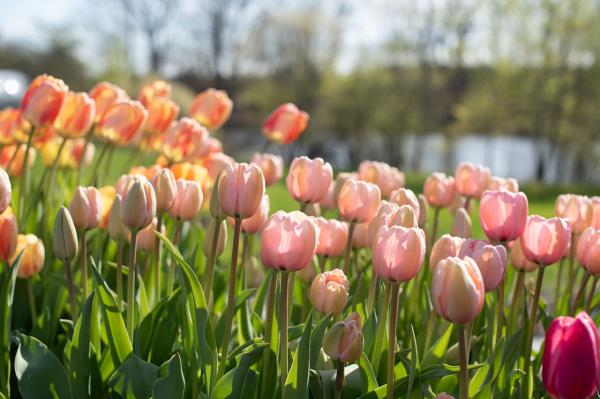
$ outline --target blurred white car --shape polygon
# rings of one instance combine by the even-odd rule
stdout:
[[[19,71],[15,70],[6,70],[0,69],[0,109],[8,107],[18,107],[22,97],[28,85],[29,81],[26,75]]]

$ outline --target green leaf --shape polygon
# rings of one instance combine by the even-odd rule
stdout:
[[[0,393],[10,397],[10,375],[11,371],[10,350],[11,316],[13,305],[14,291],[17,273],[20,265],[22,253],[17,256],[17,257],[11,268],[5,270],[0,277]]]
[[[328,314],[321,319],[317,324],[313,330],[311,338],[310,359],[310,368],[315,369],[318,358],[322,345],[323,337],[325,333],[330,320],[331,320],[332,315]]]
[[[453,323],[449,323],[447,328],[444,333],[427,352],[423,360],[423,366],[430,366],[434,364],[439,364],[444,358],[448,349],[452,336],[454,325]]]
[[[98,304],[95,300],[95,291],[92,291],[85,302],[79,318],[76,324],[71,345],[69,369],[69,374],[73,395],[77,398],[86,398],[90,396],[88,391],[90,374],[90,344],[91,316],[94,304]]]
[[[476,395],[484,388],[487,375],[490,370],[489,364],[484,364],[475,374],[471,379],[469,383],[469,396],[472,397]]]
[[[291,368],[288,374],[283,391],[283,397],[287,399],[300,398],[304,398],[308,397],[308,388],[310,365],[311,336],[313,313],[311,310],[306,322],[304,330],[294,356]]]
[[[14,366],[20,393],[24,399],[43,399],[47,398],[68,399],[72,397],[67,373],[57,357],[49,350],[47,346],[37,339],[33,337],[20,334],[17,334],[16,339],[19,345],[15,358],[15,362]]]
[[[415,377],[418,378],[419,374],[420,366],[419,355],[417,343],[415,334],[413,326],[411,324],[411,336],[412,340],[411,341],[411,366],[407,391],[407,397],[411,393]]]
[[[157,378],[152,389],[152,397],[155,399],[170,398],[174,399],[183,397],[185,388],[185,381],[182,369],[181,360],[179,354],[175,353],[169,360],[161,365],[157,373]]]
[[[103,278],[96,269],[93,258],[91,264],[94,277],[96,281],[101,305],[103,320],[107,338],[112,358],[113,364],[117,367],[122,364],[125,360],[133,351],[131,342],[128,335],[123,319],[116,302],[116,299]]]
[[[378,387],[378,383],[375,375],[369,360],[367,356],[362,352],[358,364],[362,374],[367,383],[366,391],[372,391]]]
[[[248,379],[250,367],[261,359],[265,349],[268,345],[264,342],[259,344],[255,344],[241,355],[237,366],[233,371],[233,381],[232,393],[229,398],[233,399],[237,398],[241,399],[254,396],[252,391],[248,388],[252,388],[248,384]]]
[[[146,399],[150,397],[158,369],[157,366],[147,362],[134,355],[132,355],[123,363],[118,367],[108,381],[108,386],[121,395],[125,399]]]

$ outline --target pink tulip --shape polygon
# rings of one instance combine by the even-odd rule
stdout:
[[[312,160],[304,156],[293,159],[286,181],[288,191],[295,200],[301,203],[317,203],[324,197],[332,181],[333,173],[331,165],[325,162],[320,157]]]
[[[358,361],[364,349],[364,340],[361,329],[361,320],[359,314],[355,312],[344,320],[336,323],[327,331],[323,338],[322,346],[325,353],[331,358],[345,363]]]
[[[586,228],[592,223],[593,211],[592,204],[589,198],[585,196],[570,194],[558,195],[555,205],[555,212],[557,216],[566,219],[570,222],[573,233],[577,235],[581,233]]]
[[[265,191],[265,182],[262,172],[258,166],[254,164],[240,163],[234,163],[226,165],[221,175],[218,188],[218,201],[220,206],[224,213],[231,217],[245,219],[252,216],[256,211],[260,205]]]
[[[98,189],[94,187],[83,187],[79,186],[74,193],[69,206],[69,210],[75,226],[79,230],[88,230],[97,227],[100,223],[102,216],[102,212],[103,208],[101,195]]]
[[[265,180],[265,185],[270,186],[276,183],[280,180],[283,175],[284,163],[282,157],[277,155],[265,153],[255,153],[252,158],[251,162],[259,166],[263,173]]]
[[[514,178],[502,178],[504,177],[493,176],[490,180],[488,185],[487,190],[492,191],[498,191],[503,190],[515,193],[519,192],[519,188],[518,181]]]
[[[454,178],[445,175],[445,174],[436,172],[428,176],[424,184],[423,192],[429,204],[434,207],[448,207],[453,201],[455,189]]]
[[[407,228],[400,226],[394,226],[390,227],[385,226],[381,227],[372,244],[373,261],[373,269],[379,277],[396,283],[408,281],[414,277],[420,269],[424,259],[425,253],[425,235],[422,229],[416,228]]]
[[[318,228],[310,217],[299,211],[295,211],[288,213],[279,210],[268,219],[263,228],[261,239],[261,255],[262,263],[267,267],[278,270],[289,271],[297,271],[305,267],[311,262],[316,250],[318,243]]]
[[[532,262],[527,259],[524,255],[521,247],[521,243],[519,239],[512,242],[512,246],[510,251],[510,255],[511,263],[515,269],[520,270],[526,272],[530,272],[534,271],[538,268],[538,264]]]
[[[501,245],[494,246],[484,241],[471,239],[467,239],[462,245],[459,255],[460,258],[469,257],[475,261],[481,273],[483,280],[486,293],[495,290],[503,280],[506,272],[507,262],[507,253],[505,247]]]
[[[592,218],[590,224],[590,226],[595,228],[596,229],[600,229],[600,197],[592,197],[590,200],[592,208]]]
[[[458,257],[463,244],[465,242],[465,238],[452,236],[448,234],[444,234],[437,240],[431,249],[431,253],[429,258],[429,262],[431,270],[435,272],[435,268],[440,261],[446,258],[451,257]]]
[[[241,226],[242,232],[249,234],[254,234],[259,232],[266,221],[269,215],[270,207],[270,203],[269,196],[265,194],[262,199],[260,204],[256,212],[249,218],[243,220]]]
[[[177,192],[177,183],[172,171],[167,168],[161,168],[154,176],[151,181],[153,187],[155,192],[157,202],[156,207],[157,214],[162,214],[167,212],[172,208],[175,203]]]
[[[339,194],[338,201],[338,208],[341,218],[346,221],[359,223],[368,222],[374,217],[379,208],[381,200],[381,194],[380,189],[376,185],[362,181],[353,179],[348,179],[344,184]]]
[[[513,193],[506,191],[486,191],[481,195],[480,206],[480,220],[482,228],[489,239],[493,241],[504,242],[512,241],[520,237],[523,232],[527,220],[528,210],[528,204],[527,197],[522,193]]]
[[[468,212],[464,208],[460,208],[454,215],[452,224],[451,233],[452,235],[461,237],[468,238],[472,237],[472,224],[471,219]]]
[[[332,210],[337,208],[337,203],[335,200],[335,192],[336,180],[333,180],[330,185],[327,191],[319,203],[320,208],[328,209]]]
[[[143,229],[151,223],[156,213],[156,199],[153,187],[145,177],[137,175],[133,178],[132,183],[126,194],[122,199],[121,212],[121,217],[124,224],[127,228],[133,231],[137,231]]]
[[[137,248],[144,251],[151,252],[155,250],[158,239],[155,234],[155,232],[157,229],[157,218],[154,218],[151,224],[139,231],[137,238]],[[161,233],[165,235],[165,229],[164,224],[161,229]]]
[[[380,228],[384,226],[390,227],[392,225],[392,221],[400,208],[399,206],[393,203],[383,200],[385,201],[381,201],[379,208],[376,214],[368,223],[368,225],[365,239],[369,247],[370,246]]]
[[[594,229],[593,227],[589,227],[583,231],[583,232],[577,240],[576,255],[578,262],[591,273],[595,275],[600,275],[600,230]]]
[[[574,318],[566,316],[557,317],[551,324],[546,333],[542,363],[542,379],[545,387],[551,397],[562,399],[583,399],[593,397],[600,387],[600,336],[594,322],[587,313],[581,312]]]
[[[331,257],[337,257],[342,255],[348,238],[348,227],[346,223],[335,220],[328,220],[322,217],[315,218],[315,222],[319,230],[319,243],[316,252],[317,255]]]
[[[358,173],[352,172],[340,172],[336,177],[334,181],[334,185],[333,198],[335,204],[334,209],[337,208],[339,198],[339,194],[343,186],[347,180],[351,178],[354,179],[359,180]]]
[[[203,193],[199,183],[196,181],[181,179],[177,179],[177,191],[174,203],[172,207],[169,211],[169,215],[173,218],[181,220],[191,220],[196,217],[202,207],[203,197]]]
[[[463,259],[455,257],[452,257],[441,260],[436,267],[432,279],[432,300],[435,311],[442,317],[447,320],[459,324],[465,324],[474,320],[481,311],[483,307],[484,297],[485,292],[483,280],[480,272],[474,260],[468,257]]]
[[[418,220],[412,207],[405,205],[401,205],[398,210],[392,219],[391,224],[397,226],[402,226],[408,228],[415,227],[419,227]]]
[[[337,315],[342,313],[347,302],[348,296],[349,283],[343,271],[339,269],[325,272],[318,275],[314,278],[311,285],[310,294],[311,303],[316,310],[324,314],[332,313]]]
[[[12,189],[9,177],[5,170],[0,168],[0,214],[4,212],[10,204],[12,196]]]
[[[309,114],[298,109],[294,104],[287,103],[279,106],[271,113],[265,122],[262,130],[267,139],[280,144],[289,144],[297,140],[302,133],[307,127],[309,119]]]
[[[409,189],[404,188],[400,188],[393,191],[390,195],[390,201],[399,205],[407,205],[412,208],[417,219],[419,219],[420,215],[420,208],[419,201],[413,191]]]
[[[359,166],[358,175],[359,173],[359,179],[375,184],[379,187],[384,198],[388,198],[394,190],[401,188],[404,184],[404,175],[397,169],[383,162],[373,161],[363,161]]]
[[[426,198],[423,194],[419,194],[418,198],[419,208],[419,212],[418,223],[420,227],[424,228],[427,224],[428,217],[429,213],[429,205]]]
[[[369,223],[359,223],[355,226],[352,238],[352,244],[353,248],[358,249],[370,247],[370,244],[368,240],[369,235],[368,234],[368,229]]]
[[[220,128],[228,119],[231,113],[233,106],[233,102],[229,97],[225,91],[209,88],[196,96],[190,107],[189,114],[203,125],[210,129],[214,130]]]
[[[468,162],[463,162],[458,165],[455,171],[455,188],[458,193],[466,197],[479,198],[483,192],[487,189],[491,175],[490,170],[482,165],[478,165]]]
[[[524,255],[529,261],[544,265],[549,265],[559,261],[566,253],[570,242],[571,234],[571,226],[567,220],[558,217],[547,219],[537,215],[528,217],[524,231],[520,239],[521,246]]]

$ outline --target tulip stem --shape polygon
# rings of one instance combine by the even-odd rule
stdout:
[[[26,281],[28,299],[29,303],[32,323],[32,330],[36,328],[37,314],[35,300],[31,280],[29,277]]]
[[[467,340],[466,338],[465,325],[457,325],[458,329],[459,358],[460,360],[460,399],[469,399],[469,387],[468,364],[468,358],[469,352],[467,348]]]
[[[343,361],[338,360],[337,363],[336,383],[336,387],[334,397],[334,399],[341,399],[341,394],[345,384],[345,365]]]
[[[585,289],[589,280],[591,276],[591,275],[588,271],[584,269],[584,275],[582,279],[581,280],[580,286],[577,293],[575,298],[571,305],[571,314],[574,314],[577,308],[577,307],[584,295]]]
[[[536,281],[536,285],[533,299],[531,305],[529,325],[525,350],[524,367],[525,373],[523,377],[523,398],[527,398],[529,394],[529,377],[531,361],[531,356],[533,337],[537,320],[538,303],[542,285],[544,272],[545,270],[544,265],[540,264]]]
[[[586,301],[585,306],[585,311],[589,313],[591,305],[593,299],[596,287],[598,280],[598,276],[594,276],[591,288]]]
[[[86,231],[82,230],[79,235],[80,235],[81,260],[81,267],[82,299],[82,304],[87,299],[88,293],[87,270],[87,248]]]
[[[392,291],[390,315],[389,334],[387,374],[387,399],[393,399],[394,372],[395,358],[396,333],[398,310],[399,284],[395,283],[391,283]]]
[[[556,309],[558,305],[558,303],[560,299],[560,292],[562,277],[564,266],[564,262],[565,258],[563,256],[560,261],[559,265],[558,272],[556,279],[556,283],[554,293],[554,309]]]
[[[24,221],[25,223],[23,212],[24,212],[25,200],[27,193],[28,180],[29,164],[29,151],[32,145],[33,136],[35,131],[35,127],[36,126],[32,125],[29,132],[22,165],[20,185],[19,194],[19,202],[18,215],[20,219],[19,226],[24,226]]]
[[[210,309],[212,301],[211,302],[212,292],[212,285],[216,260],[216,254],[219,237],[220,227],[220,221],[215,219],[215,227],[212,235],[212,239],[210,249],[210,253],[206,255],[208,255],[206,268],[205,274],[204,287],[204,291],[207,296],[206,300]]]
[[[423,353],[424,355],[428,349],[429,351],[429,347],[433,338],[434,332],[436,328],[436,313],[434,308],[432,306],[428,320],[426,337],[425,342],[423,349]]]
[[[235,299],[237,275],[237,270],[239,246],[242,219],[236,216],[235,221],[230,270],[228,295],[224,333],[222,345],[221,358],[218,369],[217,380],[224,375],[229,348],[235,303]],[[215,226],[217,231],[219,226]]]
[[[575,269],[575,257],[576,241],[576,237],[573,233],[570,240],[569,261],[568,278],[568,282],[565,294],[568,298],[568,300],[572,300],[572,291],[574,283]]]
[[[503,278],[498,287],[497,293],[496,314],[496,330],[495,343],[497,343],[501,338],[503,334],[504,320],[504,313],[505,291],[505,278]]]
[[[167,283],[167,295],[171,295],[173,289],[175,269],[175,264],[171,261],[168,266]],[[174,246],[178,248],[179,246],[181,235],[182,225],[182,221],[176,218],[175,225],[175,231],[173,241]]]
[[[518,316],[520,312],[521,294],[522,294],[524,288],[524,284],[525,272],[522,270],[518,270],[518,274],[513,293],[511,305],[510,316],[510,321],[509,330],[512,332],[514,328],[518,321]]]
[[[160,301],[161,291],[160,276],[161,278],[161,253],[162,241],[156,237],[155,257],[154,280],[154,295],[155,299],[154,303],[156,304]],[[158,232],[162,232],[163,215],[162,213],[157,215],[157,224],[156,229]]]
[[[269,288],[266,305],[266,322],[264,336],[266,342],[271,342],[272,329],[273,325],[274,309],[277,280],[278,275],[274,270],[270,277]]]
[[[430,239],[430,247],[429,245],[430,251],[436,239],[439,222],[439,216],[441,209],[441,207],[435,207],[434,210],[434,215],[431,232]]]
[[[96,160],[96,162],[93,168],[93,173],[92,177],[90,181],[90,185],[96,185],[96,183],[98,176],[98,171],[102,161],[108,151],[110,144],[107,142],[105,142],[99,156]]]
[[[348,231],[348,236],[345,250],[343,271],[346,276],[349,276],[350,254],[351,253],[353,236],[354,231],[355,227],[355,222],[351,221],[349,224]]]
[[[371,314],[373,311],[374,305],[374,301],[377,289],[378,281],[378,277],[374,271],[372,269],[368,295],[367,302],[367,314]]]
[[[127,305],[127,329],[131,342],[133,342],[135,306],[135,286],[136,264],[137,240],[138,230],[131,230],[131,242],[129,255],[128,276],[128,289],[127,296],[128,294]]]
[[[288,366],[288,305],[287,301],[288,283],[288,272],[282,270],[280,273],[281,283],[280,316],[279,321],[280,343],[280,363],[281,385],[282,392],[287,378]]]
[[[123,292],[122,271],[123,249],[123,241],[118,241],[117,245],[116,268],[116,283],[117,303],[119,310],[122,310],[123,304]]]
[[[73,326],[75,326],[77,318],[76,304],[75,297],[74,287],[71,268],[71,262],[69,261],[64,262],[66,278],[69,297],[70,306],[72,315]]]
[[[372,359],[372,364],[375,374],[378,375],[379,370],[380,366],[381,356],[382,351],[381,348],[382,347],[385,333],[391,292],[391,283],[385,281],[385,291],[381,308],[381,312],[379,313],[380,319],[378,322],[377,332],[373,346]]]
[[[467,213],[468,215],[469,211],[469,208],[471,200],[471,197],[466,197],[463,207]]]

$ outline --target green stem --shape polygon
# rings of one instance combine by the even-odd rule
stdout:
[[[353,234],[355,226],[355,222],[350,222],[349,225],[348,232],[348,236],[345,249],[344,260],[343,270],[346,276],[350,276],[349,275],[350,255],[352,247],[352,244]]]
[[[524,369],[525,373],[523,377],[523,398],[527,398],[529,394],[529,379],[531,360],[531,356],[533,337],[537,320],[538,303],[542,285],[544,272],[545,270],[544,265],[540,265],[538,272],[533,300],[531,304],[529,326],[525,350],[524,365]]]
[[[519,270],[513,293],[511,305],[510,316],[510,321],[509,330],[512,332],[516,326],[518,318],[520,311],[521,294],[523,293],[524,285],[525,271]]]
[[[395,360],[396,333],[398,313],[399,284],[395,283],[391,283],[392,289],[391,305],[390,314],[389,335],[387,372],[387,399],[393,399],[394,372]]]
[[[71,263],[70,261],[66,261],[64,264],[68,291],[69,297],[70,306],[72,315],[73,326],[75,326],[77,318],[77,312],[75,294],[73,280],[72,276]]]
[[[574,314],[577,308],[577,307],[584,295],[587,284],[591,276],[591,275],[588,271],[584,269],[584,275],[582,279],[581,280],[580,286],[578,290],[575,298],[571,305],[571,314]]]
[[[33,291],[31,280],[31,278],[28,278],[26,282],[28,299],[29,303],[32,323],[32,330],[35,329],[37,320],[37,313],[35,301],[35,297]]]
[[[94,127],[93,125],[90,129],[90,130],[86,136],[85,137],[85,142],[83,148],[82,157],[81,161],[78,166],[77,183],[78,186],[81,185],[83,169],[83,159],[87,150],[87,148],[91,140],[93,129],[94,131]]]
[[[435,209],[434,207],[434,216],[431,230],[429,250],[431,251],[431,249],[436,240],[437,233],[439,224],[439,216],[441,209],[440,207],[436,207]]]
[[[458,325],[458,335],[460,367],[460,399],[469,399],[469,388],[468,365],[468,353],[466,336],[465,329],[465,325]]]
[[[156,238],[156,244],[154,258],[155,258],[154,279],[154,303],[157,304],[159,303],[161,294],[161,283],[160,279],[161,275],[161,254],[162,240]],[[157,215],[157,224],[156,229],[158,232],[162,232],[163,215],[162,213]]]
[[[338,360],[337,362],[336,383],[336,387],[334,395],[334,399],[341,399],[341,395],[345,384],[345,366],[343,361]]]
[[[556,309],[560,299],[560,291],[562,279],[565,258],[563,256],[560,261],[559,265],[558,272],[556,279],[556,283],[554,293],[554,309]]]
[[[576,240],[576,236],[572,233],[571,238],[569,254],[569,260],[568,279],[568,283],[565,294],[568,298],[569,302],[572,298],[572,292],[574,284],[575,268],[575,258]]]
[[[131,240],[129,256],[128,273],[128,289],[127,296],[128,294],[127,305],[127,329],[131,342],[133,342],[135,306],[135,286],[136,264],[137,240],[138,230],[131,230]]]
[[[29,166],[28,168],[29,156],[29,150],[32,145],[33,136],[35,131],[33,124],[29,132],[23,160],[21,175],[21,185],[19,191],[19,202],[18,215],[20,219],[20,226],[24,226],[23,225],[25,221],[23,212],[24,212],[25,199],[27,195],[28,178]]]
[[[385,291],[383,299],[381,308],[381,312],[379,313],[380,319],[378,323],[377,331],[373,347],[372,360],[372,364],[375,374],[378,375],[380,364],[383,341],[385,336],[387,319],[389,307],[389,303],[391,294],[391,283],[385,281]]]
[[[591,305],[593,299],[596,287],[598,280],[598,276],[594,276],[591,288],[586,301],[585,306],[585,311],[589,313]]]
[[[116,284],[117,302],[119,310],[122,311],[123,303],[123,292],[122,271],[123,249],[123,241],[118,241],[117,246],[116,269]]]
[[[373,310],[374,305],[374,301],[377,289],[378,281],[378,277],[374,271],[372,269],[369,289],[367,301],[367,314],[371,314]]]
[[[82,299],[82,304],[87,299],[88,293],[87,270],[87,248],[86,231],[82,230],[79,234],[80,238],[81,258],[81,267]]]
[[[497,310],[496,319],[496,330],[495,343],[499,342],[499,341],[503,334],[504,320],[504,313],[505,291],[505,279],[503,278],[498,287],[497,295],[496,312]]]
[[[423,350],[424,355],[428,349],[429,350],[430,345],[433,338],[435,327],[436,329],[436,313],[433,307],[432,308],[429,315],[427,327],[427,331],[426,335],[425,344]]]
[[[272,328],[273,325],[275,298],[277,282],[277,272],[271,272],[269,288],[266,305],[266,319],[265,332],[264,334],[266,342],[271,342]]]
[[[214,271],[216,260],[216,254],[220,230],[221,225],[221,221],[217,220],[214,220],[215,226],[212,237],[210,252],[208,255],[205,275],[204,286],[204,292],[206,293],[208,306],[210,311],[211,306],[212,302],[212,285],[213,281]]]
[[[280,280],[281,287],[280,310],[279,324],[280,340],[279,344],[280,346],[280,365],[281,387],[282,391],[283,391],[287,377],[288,367],[288,310],[287,302],[288,282],[288,272],[282,271],[280,274],[281,282]]]
[[[174,283],[175,265],[173,262],[169,262],[167,278],[167,295],[171,295],[173,288]],[[180,242],[182,225],[182,221],[176,218],[175,225],[175,232],[173,242],[174,246],[178,248]]]
[[[104,167],[104,181],[110,174],[111,169],[112,165],[112,160],[116,147],[111,145],[108,151],[108,157],[106,160]],[[85,155],[85,153],[83,153],[81,162],[83,162],[83,158]]]
[[[98,172],[102,161],[108,151],[110,144],[107,142],[105,142],[99,156],[96,160],[96,162],[93,168],[93,174],[89,185],[96,185],[97,180],[98,176]]]

